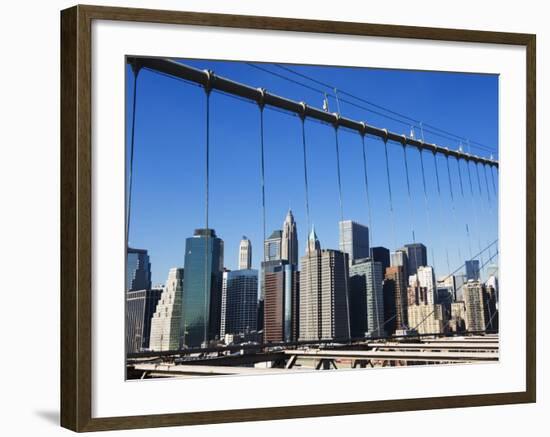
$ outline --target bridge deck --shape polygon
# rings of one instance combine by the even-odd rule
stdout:
[[[286,350],[284,353],[290,356],[305,357],[311,357],[323,359],[344,359],[375,360],[417,361],[430,362],[457,362],[490,361],[498,361],[498,353],[490,352],[442,352],[420,351],[360,351],[338,350]]]

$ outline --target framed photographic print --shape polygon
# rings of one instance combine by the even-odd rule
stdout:
[[[76,6],[61,12],[61,280],[61,425],[76,431],[88,431],[535,402],[535,36],[524,34],[87,6]]]

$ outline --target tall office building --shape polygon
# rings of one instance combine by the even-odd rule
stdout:
[[[465,263],[466,279],[467,281],[471,280],[476,281],[480,280],[480,264],[479,260],[466,260]]]
[[[199,347],[216,338],[220,334],[222,280],[223,266],[223,241],[217,237],[214,229],[196,229],[193,236],[186,239],[184,287],[182,321],[184,344],[189,347]]]
[[[465,306],[463,301],[460,301],[451,303],[451,312],[449,322],[448,321],[449,331],[455,333],[461,333],[465,331]]]
[[[298,240],[296,223],[291,210],[289,209],[284,222],[281,239],[281,259],[286,260],[288,264],[297,266],[299,261],[298,258]]]
[[[252,248],[251,241],[245,236],[243,236],[240,243],[239,248],[239,270],[246,270],[251,269],[252,265]]]
[[[465,308],[465,327],[468,332],[485,331],[486,327],[483,285],[478,281],[470,280],[464,284],[464,293],[463,291]]]
[[[497,290],[489,280],[484,287],[484,316],[486,324],[486,329],[490,331],[498,331],[499,318],[498,311],[498,295]]]
[[[437,300],[436,295],[436,284],[434,271],[432,266],[419,266],[417,272],[417,277],[420,287],[426,288],[426,304],[435,304]]]
[[[415,330],[420,334],[441,334],[445,332],[446,323],[445,314],[443,307],[437,304],[435,305],[422,304],[420,305],[413,305],[408,307],[408,311],[409,327],[414,330]]]
[[[352,318],[355,320],[358,318],[366,317],[366,329],[365,334],[374,337],[382,337],[386,335],[384,328],[384,312],[382,264],[369,258],[357,260],[350,268],[350,278],[349,278],[351,293],[354,297],[351,299],[355,301],[357,295],[363,295],[366,301],[366,314],[359,313],[353,308],[353,313]],[[358,325],[354,320],[354,326]]]
[[[374,247],[370,248],[370,256],[373,260],[381,263],[383,271],[384,273],[389,266],[390,268],[390,252],[388,248],[383,247],[379,246],[380,247]]]
[[[169,271],[166,283],[161,295],[155,311],[151,320],[150,349],[155,351],[178,350],[181,346],[181,316],[183,292],[183,286],[184,268],[173,268]]]
[[[414,243],[410,244],[405,244],[404,249],[407,253],[407,265],[408,275],[412,275],[416,273],[419,267],[428,265],[427,260],[427,250],[426,246],[421,243]]]
[[[301,258],[300,286],[299,301],[299,340],[324,340],[349,338],[350,334],[347,281],[348,269],[348,255],[340,251],[327,249],[322,250],[318,239],[312,228],[308,241],[306,255]]]
[[[222,281],[221,302],[221,306],[220,329],[220,338],[223,338],[225,334],[226,306],[227,300],[227,282],[228,274],[231,270],[224,268],[222,276]]]
[[[264,245],[264,261],[269,261],[280,260],[282,252],[281,253],[282,245],[282,230],[274,230],[267,240],[266,238]]]
[[[128,353],[137,352],[149,348],[150,344],[151,319],[155,310],[162,290],[156,289],[134,290],[126,292],[126,349]]]
[[[147,250],[142,249],[128,248],[127,251],[126,276],[126,291],[144,290],[151,289],[151,266],[149,256]]]
[[[262,268],[264,276],[264,309],[263,326],[264,342],[269,343],[287,342],[296,341],[298,338],[299,310],[299,273],[296,265],[289,264],[286,260],[280,260],[278,261],[269,261],[262,263]]]
[[[393,266],[386,269],[383,287],[384,295],[384,320],[391,320],[386,327],[387,331],[392,333],[396,330],[403,330],[407,328],[408,324],[408,315],[407,310],[408,306],[407,291],[407,284],[405,274],[405,268],[402,266]]]
[[[339,245],[340,251],[348,254],[350,265],[356,260],[370,257],[369,242],[369,231],[368,227],[350,220],[339,221]]]
[[[391,253],[390,258],[390,263],[391,267],[400,266],[404,267],[404,272],[406,279],[411,275],[408,271],[408,262],[407,251],[404,249],[398,249]]]
[[[257,330],[257,308],[258,278],[258,271],[250,269],[224,272],[226,293],[225,300],[225,311],[223,324],[225,328],[223,334],[238,334],[249,333]]]

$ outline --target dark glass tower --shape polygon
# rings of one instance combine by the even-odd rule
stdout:
[[[151,266],[149,256],[147,250],[141,249],[128,248],[127,251],[126,276],[126,291],[131,291],[151,289]]]
[[[411,244],[406,244],[404,248],[407,253],[407,275],[413,275],[417,273],[418,267],[424,266],[428,266],[427,259],[427,250],[426,246],[421,243],[415,243]]]
[[[480,279],[480,264],[479,260],[472,259],[474,260],[469,260],[465,261],[466,279],[467,280],[472,280],[476,281]]]
[[[371,253],[370,256],[373,260],[381,263],[383,271],[384,273],[389,266],[390,268],[390,253],[389,249],[385,247],[380,246],[378,247],[373,247],[370,249]]]
[[[188,347],[199,347],[216,338],[220,331],[221,309],[221,293],[223,273],[223,241],[217,237],[214,229],[196,229],[193,237],[186,238],[186,247],[184,268],[185,272],[183,288],[183,304],[182,319],[183,343]]]

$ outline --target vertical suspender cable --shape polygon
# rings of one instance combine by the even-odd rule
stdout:
[[[339,150],[338,127],[338,122],[334,123],[335,141],[336,160],[337,166],[337,178],[339,198],[340,210],[340,225],[343,232],[344,211],[343,206],[341,176],[340,155]],[[350,314],[348,280],[350,259],[346,264],[346,259],[343,255],[344,270],[345,292],[347,311],[347,316],[348,338],[351,338]]]
[[[131,214],[132,186],[133,188],[133,164],[134,160],[135,128],[136,112],[137,92],[137,85],[140,68],[132,64],[132,70],[134,74],[133,92],[132,109],[132,120],[130,142],[130,154],[128,174],[128,199],[126,223],[126,246],[128,249],[129,243],[129,238]]]
[[[442,211],[443,207],[442,200],[440,185],[439,172],[438,168],[437,161],[436,153],[434,151],[433,155],[434,165],[436,177],[436,181],[439,203],[439,208],[440,222],[443,226],[443,218]],[[444,242],[445,247],[446,259],[448,271],[449,272],[451,271],[449,259],[448,246],[448,241],[446,237]],[[437,284],[434,284],[435,289],[437,290]],[[435,298],[434,301],[435,303]]]
[[[477,208],[475,208],[473,187],[469,162],[470,161],[466,161],[466,165],[468,173],[468,177],[470,188],[471,202],[471,206],[474,213],[474,217],[476,224],[477,231],[478,237],[478,248],[481,253],[481,229],[479,223]],[[480,252],[480,257],[481,265],[485,264],[483,261],[483,256]],[[481,272],[481,267],[478,272],[479,277]]]
[[[415,234],[414,224],[415,220],[414,207],[411,194],[409,172],[407,154],[406,144],[404,141],[402,144],[403,148],[404,168],[405,166],[406,181],[408,197],[408,204],[411,216],[411,225],[412,239],[413,243],[416,243]],[[401,324],[407,319],[403,313],[403,298],[404,297],[400,296],[401,302],[400,301],[401,315]],[[414,254],[414,260],[415,266],[418,266],[417,251],[415,247]],[[408,278],[402,278],[407,282]],[[403,326],[400,327],[402,330]],[[405,271],[405,268],[402,270]]]
[[[459,228],[458,223],[458,218],[457,218],[455,205],[454,198],[454,194],[450,169],[449,159],[448,155],[445,156],[446,160],[446,163],[448,179],[451,201],[452,214],[455,220],[456,228],[457,229]],[[457,244],[459,259],[460,264],[464,261],[462,257],[461,249],[460,248],[460,244]]]
[[[423,153],[421,148],[418,149],[420,157],[421,169],[423,187],[425,206],[426,213],[427,231],[429,233],[431,229],[430,218],[430,212],[428,198],[427,193],[424,164],[423,157]],[[432,264],[435,269],[435,258],[433,246],[433,242],[432,240],[430,245],[431,251]]]
[[[393,243],[394,251],[397,247],[395,224],[394,210],[393,205],[393,199],[389,166],[389,161],[387,143],[388,140],[386,135],[383,140],[384,144],[384,150],[386,173],[388,190],[389,200],[389,208],[390,212],[391,228]],[[379,323],[379,316],[377,322],[378,335],[381,335]],[[379,308],[375,293],[375,304],[378,313]],[[384,326],[389,321],[389,320],[384,322]]]
[[[309,287],[313,289],[312,276],[311,251],[309,245],[309,235],[311,230],[311,226],[309,202],[309,188],[308,183],[307,160],[306,135],[305,132],[305,120],[306,104],[302,102],[302,113],[300,114],[302,138],[303,166],[304,177],[305,199],[306,219],[308,231],[306,233],[306,250],[307,258]],[[318,338],[321,339],[320,324],[318,319]]]
[[[456,160],[460,186],[461,196],[464,201],[465,198],[463,184],[461,168],[460,167],[460,160],[457,156]],[[468,222],[466,219],[465,223],[465,227],[468,244],[469,247],[470,261],[473,257],[470,231],[469,229]]]
[[[208,263],[209,241],[209,199],[210,145],[210,104],[211,86],[210,88],[211,73],[208,71],[208,81],[205,87],[206,101],[206,115],[205,144],[205,226],[206,230],[205,235],[205,243],[204,288],[205,293],[204,300],[204,333],[203,331],[204,342],[207,343],[208,339],[208,325],[210,321],[208,304],[210,291],[208,285],[209,284],[208,277]]]
[[[387,144],[387,137],[385,137],[383,141],[384,142],[385,162],[387,181],[389,200],[389,206],[391,223],[392,235],[394,250],[397,246],[396,238],[395,225],[394,211],[393,206],[393,200],[391,184],[389,166],[389,162]]]
[[[262,220],[263,248],[263,260],[266,260],[265,248],[266,234],[266,213],[265,190],[265,171],[264,138],[264,98],[265,90],[260,89],[261,93],[261,99],[258,103],[260,119],[260,165],[261,171],[260,180],[261,186],[262,208]]]
[[[373,236],[372,221],[372,216],[370,198],[368,178],[367,165],[367,159],[365,139],[365,135],[364,132],[361,136],[362,144],[363,170],[364,172],[364,176],[365,190],[367,203],[368,213],[369,239],[369,243],[372,247]]]

